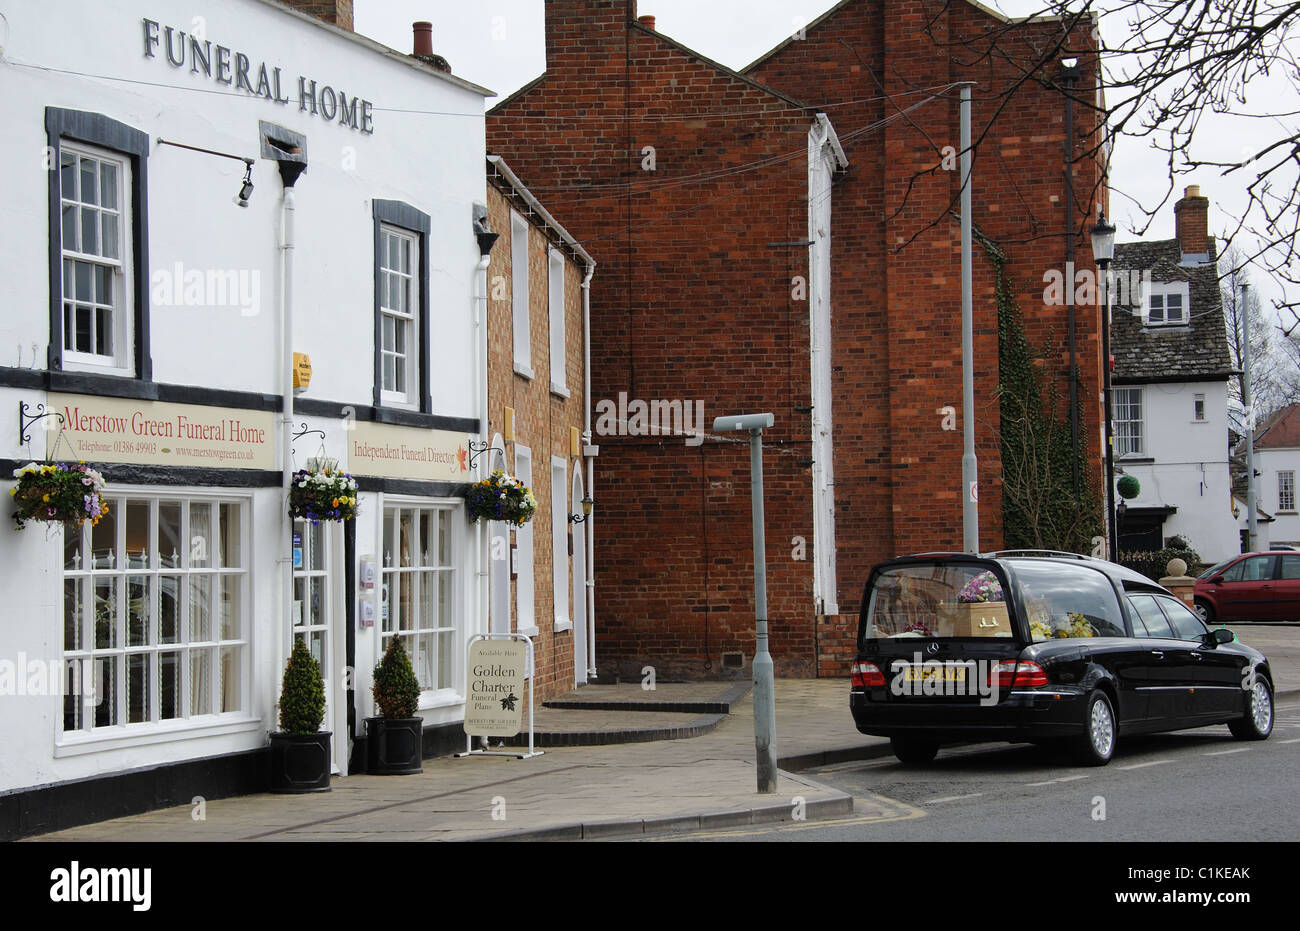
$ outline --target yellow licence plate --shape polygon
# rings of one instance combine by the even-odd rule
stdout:
[[[964,681],[966,676],[966,666],[913,666],[905,668],[904,681]]]

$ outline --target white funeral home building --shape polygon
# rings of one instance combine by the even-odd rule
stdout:
[[[483,101],[488,92],[443,70],[441,59],[401,54],[350,32],[351,3],[298,3],[332,22],[268,0],[68,2],[0,1],[0,160],[7,180],[0,201],[0,467],[8,489],[24,465],[85,461],[104,476],[106,516],[80,526],[34,521],[0,535],[0,837],[21,836],[159,805],[261,789],[281,677],[295,635],[306,640],[324,670],[333,771],[346,776],[372,709],[370,673],[390,638],[402,637],[419,679],[426,755],[453,747],[464,712],[466,639],[487,629],[487,530],[465,519],[463,496],[487,412],[480,234],[486,201]],[[284,504],[289,474],[316,458],[333,459],[359,482],[359,516],[345,523],[292,520]],[[76,694],[79,669],[93,669],[93,692]]]

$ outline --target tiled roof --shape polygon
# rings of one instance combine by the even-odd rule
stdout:
[[[1113,269],[1117,277],[1121,273],[1150,271],[1152,282],[1187,282],[1189,286],[1189,325],[1178,327],[1144,327],[1141,310],[1112,303],[1111,350],[1115,357],[1114,382],[1120,384],[1159,380],[1226,378],[1234,372],[1229,356],[1216,261],[1217,255],[1215,239],[1209,238],[1209,263],[1195,266],[1182,266],[1178,239],[1116,244]]]
[[[1300,447],[1300,404],[1292,403],[1270,415],[1256,431],[1254,443],[1255,449]]]

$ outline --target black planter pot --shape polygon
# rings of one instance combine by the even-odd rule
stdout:
[[[273,732],[270,736],[270,772],[269,787],[271,792],[294,794],[330,791],[330,731],[307,735]]]
[[[392,775],[420,773],[422,769],[423,718],[392,719],[380,717],[365,718],[367,734],[367,772],[371,774]]]

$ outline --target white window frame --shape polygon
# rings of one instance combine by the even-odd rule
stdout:
[[[551,456],[551,501],[552,523],[554,631],[572,630],[574,623],[570,610],[568,532],[569,534],[568,479],[567,461],[564,457]]]
[[[1280,512],[1292,512],[1296,511],[1295,496],[1295,470],[1282,470],[1277,473],[1278,479],[1278,499]]]
[[[529,378],[535,377],[531,365],[530,292],[529,259],[529,244],[530,224],[516,212],[511,211],[511,257],[513,345],[514,371]]]
[[[1163,326],[1185,326],[1189,324],[1190,317],[1189,308],[1189,286],[1187,282],[1152,282],[1147,289],[1144,304],[1144,321],[1146,326],[1154,327]],[[1180,315],[1175,319],[1169,317],[1168,296],[1179,296],[1181,305]],[[1160,303],[1158,320],[1156,303]]]
[[[535,597],[534,544],[533,521],[528,522],[515,530],[516,586],[516,632],[527,636],[536,637],[539,632],[536,619]],[[515,444],[515,476],[528,488],[532,489],[532,456],[529,447]]]
[[[568,397],[566,370],[567,362],[565,320],[565,282],[566,262],[563,254],[552,246],[548,251],[548,286],[550,337],[550,386],[552,392]]]
[[[1118,387],[1114,389],[1113,435],[1116,447],[1115,456],[1146,456],[1146,439],[1144,423],[1144,393],[1142,388]],[[1119,412],[1123,403],[1122,398],[1130,394],[1136,400],[1137,417],[1120,419]],[[1121,424],[1134,424],[1137,428],[1128,435],[1123,435],[1120,428]]]
[[[132,211],[134,178],[129,158],[120,153],[94,145],[61,138],[59,142],[60,157],[59,174],[60,222],[56,234],[60,251],[60,275],[63,282],[61,312],[63,316],[61,357],[65,369],[128,376],[134,375],[134,271],[132,262],[134,235]],[[102,252],[103,233],[102,218],[106,212],[119,218],[118,256],[114,258],[66,247],[63,216],[68,209],[74,209],[78,219],[74,233],[81,247],[81,211],[88,207],[98,212],[98,240]],[[95,308],[111,308],[113,351],[108,354],[80,351],[69,347],[76,333],[74,308],[79,305]],[[80,158],[88,158],[113,165],[118,173],[116,209],[109,211],[97,204],[90,205],[80,200]],[[94,301],[88,304],[75,300],[75,273],[69,282],[68,262],[78,262],[111,269],[111,299],[109,303]],[[62,177],[62,159],[69,155],[76,157],[76,192],[66,191]],[[97,170],[97,197],[102,188],[102,174]]]
[[[386,223],[380,223],[381,247],[380,267],[375,272],[381,276],[380,325],[380,344],[375,350],[380,354],[381,400],[383,405],[418,410],[420,405],[419,351],[423,343],[423,335],[420,331],[421,283],[423,271],[420,267],[420,241],[418,233]],[[406,390],[399,391],[386,387],[387,374],[384,362],[388,356],[398,357],[384,347],[383,332],[388,320],[394,321],[394,328],[405,327],[405,353],[398,364],[402,367]],[[408,291],[405,311],[387,306],[390,276],[407,279]],[[409,271],[391,267],[385,264],[390,241],[392,236],[408,249]]]
[[[1205,394],[1195,394],[1193,399],[1194,405],[1194,422],[1206,422],[1205,399]]]
[[[415,648],[404,642],[421,687],[419,710],[438,706],[463,703],[464,699],[464,655],[466,632],[463,616],[462,581],[464,577],[462,527],[464,523],[456,500],[384,495],[377,530],[380,571],[379,584],[375,590],[377,623],[376,662],[381,658],[391,637],[397,635],[415,642]],[[429,512],[433,517],[434,528],[438,527],[437,515],[442,511],[448,514],[446,529],[448,533],[447,562],[439,562],[436,549],[433,555],[435,564],[401,566],[400,533],[400,513],[409,512]],[[450,596],[446,618],[440,618],[437,624],[424,624],[425,618],[416,617],[414,627],[399,629],[398,602],[390,586],[395,575],[414,580],[413,609],[418,612],[422,587],[430,580],[444,575],[450,576]],[[421,637],[446,635],[446,647],[450,665],[449,681],[430,682],[422,673],[419,651]],[[389,513],[398,511],[398,554],[393,562],[393,541],[388,537]],[[388,616],[383,611],[387,593]]]
[[[55,757],[244,730],[263,726],[250,712],[251,643],[253,634],[251,532],[251,495],[216,494],[187,488],[147,488],[116,487],[105,497],[112,518],[113,554],[86,568],[79,553],[90,552],[96,534],[103,534],[104,524],[63,529],[65,547],[70,533],[81,536],[80,552],[73,555],[73,568],[61,567],[59,655],[65,673],[64,690],[69,691],[67,673],[71,661],[112,662],[112,692],[108,676],[97,677],[113,706],[113,724],[94,725],[98,705],[82,706],[83,727],[64,729],[66,706],[62,701],[55,725]],[[146,720],[129,723],[127,660],[134,655],[150,659]],[[89,608],[82,611],[81,647],[66,649],[66,601],[69,581],[84,580],[89,590]],[[113,587],[116,604],[112,646],[96,647],[94,611],[98,580]],[[129,641],[130,580],[146,578],[148,634],[144,643],[132,645]],[[164,565],[165,553],[160,553],[160,505],[181,503],[178,537],[190,545],[172,548],[176,565]],[[217,525],[223,504],[237,509],[239,564],[226,566],[218,545]],[[148,543],[142,566],[127,547],[128,503],[148,505]],[[178,653],[177,716],[161,718],[161,655]],[[191,641],[190,601],[194,593],[190,579],[207,578],[208,639]],[[222,577],[239,578],[235,637],[222,637]],[[167,578],[176,579],[176,641],[160,641],[162,593]],[[208,711],[195,713],[193,653],[208,653]],[[220,699],[221,658],[223,650],[235,650],[233,709],[217,710]],[[195,533],[195,507],[209,510],[206,537]]]

